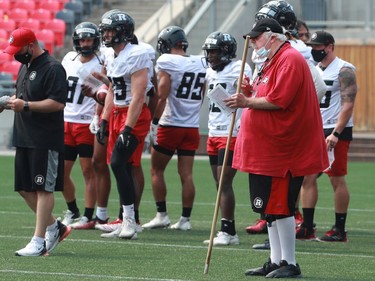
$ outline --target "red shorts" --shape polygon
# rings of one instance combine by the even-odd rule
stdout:
[[[350,141],[348,140],[339,140],[335,146],[334,151],[334,155],[335,159],[333,163],[332,164],[331,168],[324,172],[325,173],[329,176],[344,176],[347,174],[347,170],[348,154]]]
[[[225,150],[227,142],[228,137],[209,137],[207,140],[207,145],[206,147],[208,155],[214,155],[214,156],[218,155],[218,151],[223,149]],[[229,145],[229,149],[230,151],[234,151],[235,141],[236,143],[236,137],[232,137]]]
[[[64,144],[66,145],[75,147],[82,144],[85,144],[93,146],[94,142],[94,138],[95,136],[90,132],[89,128],[89,124],[84,124],[65,122],[64,125]]]
[[[155,149],[161,152],[163,152],[169,155],[173,155],[176,150],[177,150],[178,155],[194,155],[199,146],[200,137],[198,128],[171,127],[165,126],[159,126],[157,133],[157,146],[154,146]]]
[[[270,215],[284,215],[288,216],[293,214],[295,209],[295,205],[304,177],[292,177],[289,172],[286,177],[274,177],[262,175],[251,174],[249,175],[250,187],[250,195],[252,207],[253,210],[258,213],[264,213]]]
[[[149,110],[146,104],[144,104],[140,115],[135,126],[132,131],[132,134],[136,137],[138,141],[138,145],[136,149],[129,160],[134,166],[140,166],[144,143],[144,140],[150,128],[151,119],[151,115]],[[109,165],[112,154],[113,149],[120,132],[124,130],[127,117],[127,114],[129,107],[120,108],[114,107],[112,111],[112,115],[111,120],[109,127],[109,133],[107,151],[107,162]]]

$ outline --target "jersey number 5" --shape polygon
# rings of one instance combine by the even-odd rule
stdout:
[[[176,97],[179,98],[188,99],[189,97],[194,100],[201,100],[202,98],[202,94],[203,86],[205,78],[205,73],[197,73],[197,74],[193,72],[185,72],[182,79],[179,87],[177,91]]]

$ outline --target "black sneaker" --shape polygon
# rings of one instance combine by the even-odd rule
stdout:
[[[284,260],[282,260],[278,269],[274,270],[266,275],[266,278],[300,278],[302,277],[300,268],[298,264],[295,265],[289,264]]]
[[[265,276],[269,273],[279,268],[279,265],[276,264],[271,262],[270,258],[267,262],[261,267],[246,270],[245,275],[248,276]]]
[[[252,249],[259,250],[270,250],[270,244],[268,239],[267,239],[262,243],[258,244],[254,244],[252,247]]]
[[[315,234],[316,230],[316,228],[315,227],[311,228],[306,227],[303,222],[301,225],[296,227],[296,239],[303,240],[315,240],[316,238]]]
[[[331,230],[327,232],[323,236],[318,238],[319,241],[326,242],[348,242],[347,235],[347,231],[343,231],[334,226],[333,226]]]

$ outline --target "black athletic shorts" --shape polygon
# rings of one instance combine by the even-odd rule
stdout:
[[[304,177],[292,177],[289,172],[284,178],[253,174],[249,174],[250,192],[250,198],[253,211],[259,213],[263,213],[271,215],[280,215],[289,216],[294,214],[296,201],[298,197]]]
[[[43,149],[21,148],[17,148],[15,158],[15,191],[23,191],[30,192],[43,190],[48,192],[61,191],[63,190],[64,164],[64,158],[63,154],[52,150]]]

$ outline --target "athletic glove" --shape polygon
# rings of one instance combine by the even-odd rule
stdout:
[[[94,115],[94,116],[91,122],[89,127],[90,131],[92,134],[96,134],[99,130],[99,117],[98,115]]]
[[[157,145],[158,144],[157,141],[157,133],[159,125],[158,122],[159,120],[154,118],[151,124],[150,129],[150,133],[151,143],[152,141],[153,145]]]
[[[100,123],[98,132],[96,134],[97,141],[102,145],[106,144],[104,138],[108,136],[109,135],[108,130],[108,121],[104,119],[102,119]]]
[[[122,150],[127,150],[131,144],[131,139],[135,137],[134,136],[131,132],[132,130],[132,128],[128,126],[125,126],[124,130],[120,133],[118,137],[115,145],[117,149]]]

